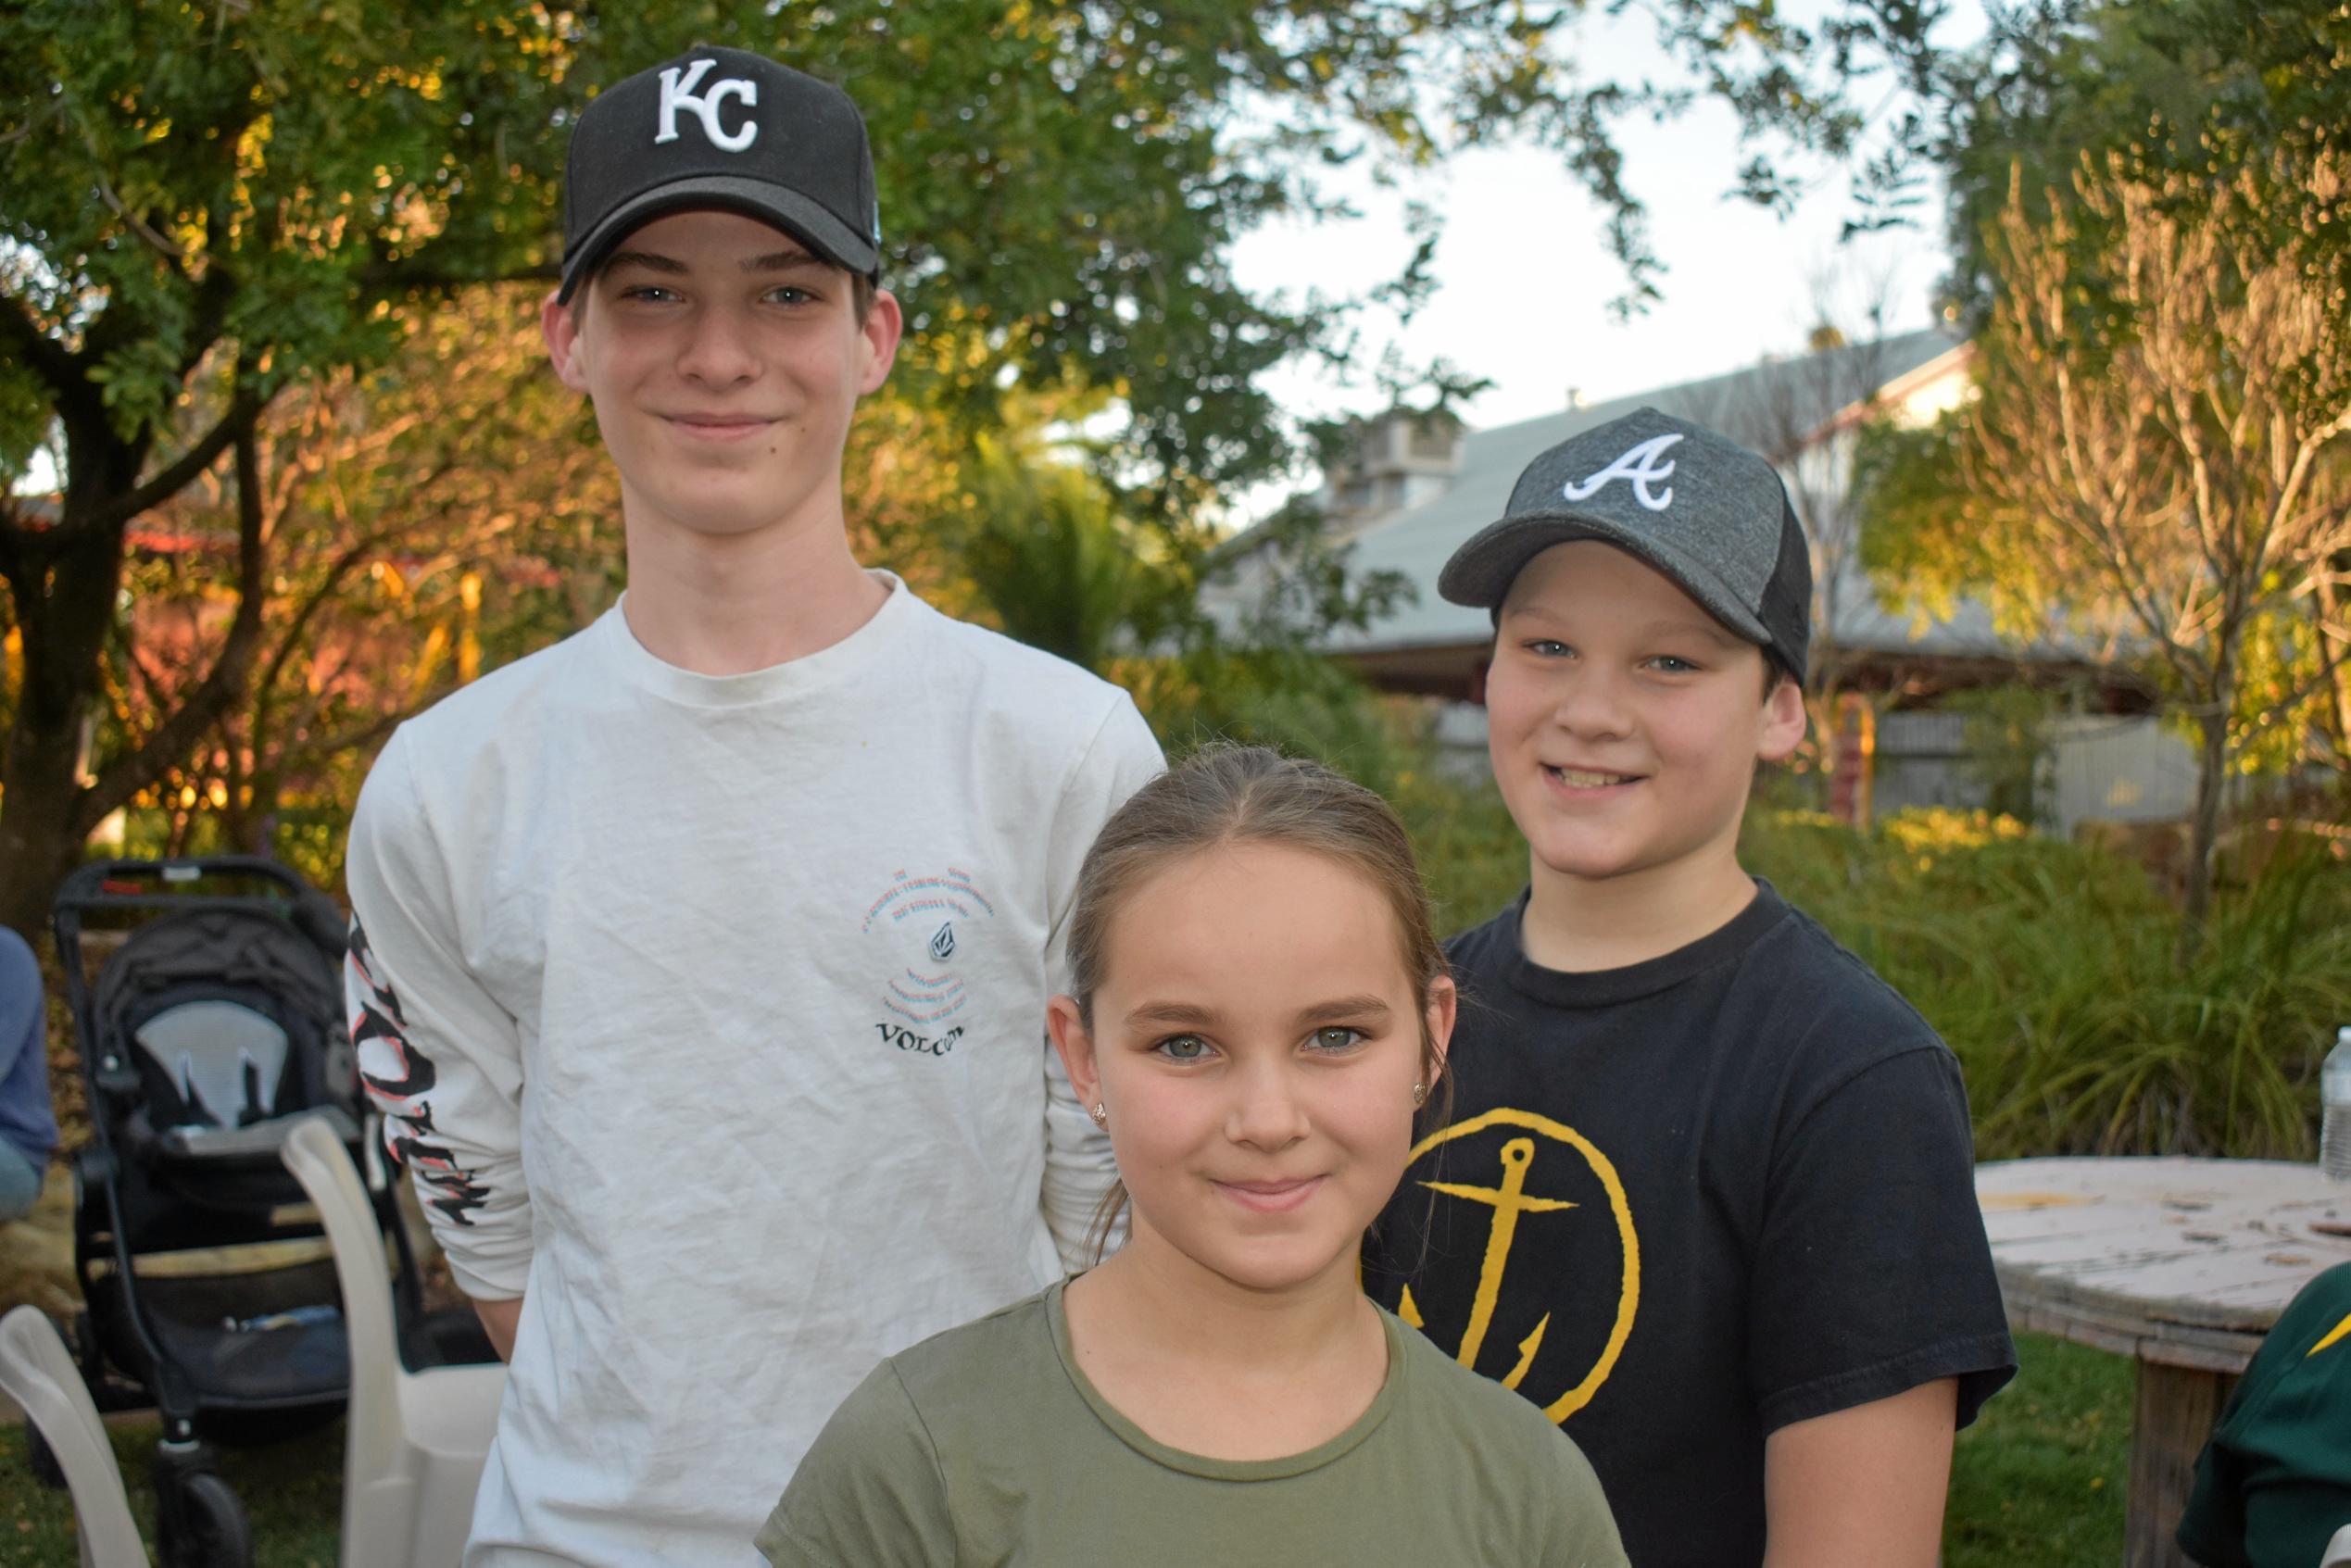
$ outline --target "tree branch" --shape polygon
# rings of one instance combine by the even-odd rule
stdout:
[[[186,755],[244,692],[262,631],[267,558],[260,465],[254,422],[250,418],[233,436],[239,513],[238,605],[220,651],[210,671],[168,720],[158,725],[134,751],[113,763],[77,800],[74,816],[76,831],[84,834]]]
[[[41,377],[61,402],[70,401],[78,405],[94,406],[97,395],[87,380],[82,357],[57,344],[32,320],[19,299],[11,295],[0,296],[0,345]]]
[[[293,617],[257,687],[263,692],[272,690],[313,618],[339,589],[344,579],[364,558],[384,544],[392,534],[379,534],[364,538],[341,552],[328,567],[320,584],[305,599]]]
[[[313,743],[308,749],[315,755],[322,758],[372,744],[386,735],[422,707],[421,703],[401,702],[391,710],[363,724]]]
[[[197,287],[196,305],[187,343],[175,367],[183,382],[195,369],[223,331],[228,309],[235,295],[235,282],[227,270],[217,258],[208,262],[204,281]]]
[[[225,448],[249,445],[267,398],[240,383],[228,409],[208,433],[172,463],[141,485],[97,508],[89,521],[101,526],[126,521],[170,498],[209,469]]]

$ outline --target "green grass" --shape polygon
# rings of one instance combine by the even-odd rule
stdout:
[[[337,1557],[343,1458],[342,1427],[340,1420],[323,1428],[264,1447],[220,1449],[222,1474],[246,1507],[256,1540],[256,1568],[334,1568]],[[0,1568],[69,1568],[78,1562],[71,1503],[67,1494],[40,1487],[27,1468],[21,1423],[0,1427]],[[153,1551],[153,1497],[147,1471],[160,1428],[152,1418],[110,1423],[109,1433],[141,1531]]]
[[[1945,1568],[2108,1568],[2120,1558],[2131,1392],[2131,1364],[2120,1358],[2029,1335],[2019,1338],[2020,1375],[1958,1439],[1947,1516]],[[223,1450],[223,1471],[248,1508],[255,1527],[258,1568],[333,1568],[343,1458],[340,1424],[266,1448]],[[68,1568],[76,1562],[70,1505],[64,1494],[40,1489],[26,1471],[21,1427],[0,1428],[0,1568]],[[151,1420],[117,1423],[111,1433],[144,1532],[152,1530],[152,1507],[145,1476],[157,1429]]]
[[[2056,1339],[2018,1336],[2019,1374],[1957,1438],[1946,1518],[1944,1568],[2110,1568],[2121,1559],[2133,1392],[2132,1365],[2128,1360]]]

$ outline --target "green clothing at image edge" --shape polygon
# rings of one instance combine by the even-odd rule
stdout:
[[[2184,1551],[2209,1568],[2315,1568],[2332,1535],[2351,1519],[2351,1263],[2323,1272],[2297,1295],[2265,1338],[2199,1460],[2194,1491],[2175,1537]]]
[[[786,1489],[757,1543],[775,1568],[1055,1568],[1110,1563],[1125,1568],[1298,1568],[1310,1564],[1444,1564],[1468,1568],[1626,1568],[1627,1561],[1601,1487],[1578,1449],[1528,1402],[1461,1366],[1383,1311],[1389,1371],[1371,1406],[1337,1436],[1303,1453],[1258,1462],[1213,1460],[1159,1444],[1111,1406],[1076,1368],[1058,1286],[883,1361],[835,1414]]]

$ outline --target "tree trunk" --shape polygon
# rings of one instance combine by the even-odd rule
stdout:
[[[75,526],[70,511],[41,546],[55,546],[44,571],[36,567],[12,584],[22,646],[22,685],[0,768],[0,922],[28,935],[44,930],[57,884],[78,859],[92,824],[82,820],[83,794],[79,774],[85,725],[100,696],[104,641],[114,617],[122,568],[122,527]]]
[[[25,932],[43,928],[57,884],[81,858],[89,834],[107,812],[125,804],[186,754],[244,693],[260,632],[267,556],[256,427],[267,400],[240,390],[212,431],[156,477],[141,482],[153,435],[118,436],[94,400],[58,416],[67,434],[66,486],[57,523],[37,531],[6,517],[4,561],[22,640],[23,686],[0,762],[0,920]],[[103,689],[105,646],[118,613],[128,521],[193,482],[226,449],[234,452],[238,509],[238,604],[213,668],[129,754],[112,761],[93,785],[81,776],[82,739]]]
[[[2198,716],[2201,741],[2181,928],[2177,954],[2179,967],[2184,970],[2202,948],[2208,919],[2215,845],[2217,841],[2221,800],[2227,779],[2229,711],[2232,693],[2212,696]]]
[[[2319,610],[2317,646],[2326,676],[2325,716],[2333,751],[2331,761],[2338,775],[2338,784],[2351,781],[2351,656],[2337,646],[2337,639],[2345,635],[2345,607],[2329,562],[2320,572],[2316,597]]]

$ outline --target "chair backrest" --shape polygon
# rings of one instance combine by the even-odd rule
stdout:
[[[68,1481],[78,1518],[82,1568],[146,1568],[149,1561],[128,1504],[116,1459],[88,1389],[51,1322],[38,1308],[19,1306],[0,1319],[0,1386],[23,1409],[56,1458]]]
[[[2332,1537],[2319,1568],[2351,1568],[2351,1524],[2345,1524]]]
[[[384,1255],[384,1240],[362,1181],[329,1119],[322,1114],[301,1117],[284,1138],[281,1158],[317,1207],[331,1245],[341,1291],[348,1339],[352,1411],[376,1412],[378,1420],[355,1419],[346,1424],[346,1444],[352,1452],[348,1474],[365,1475],[387,1474],[398,1464],[403,1442],[396,1413],[390,1421],[381,1418],[398,1410],[399,1361],[390,1273]]]

